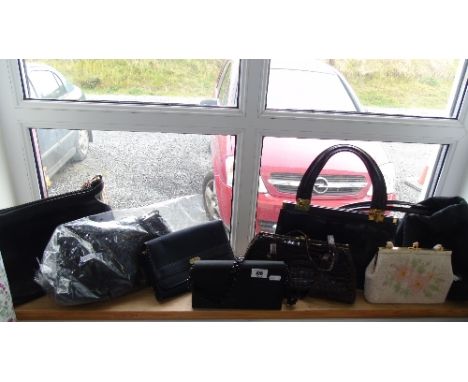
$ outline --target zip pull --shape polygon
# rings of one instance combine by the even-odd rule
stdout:
[[[329,248],[333,251],[331,252],[335,252],[336,248],[335,240],[333,235],[327,235],[327,240]]]

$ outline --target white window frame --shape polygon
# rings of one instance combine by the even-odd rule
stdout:
[[[29,135],[29,128],[100,130],[205,134],[237,135],[236,158],[231,227],[233,247],[238,255],[243,254],[254,231],[258,181],[263,136],[339,139],[445,144],[449,146],[440,180],[435,191],[435,195],[459,195],[465,175],[465,165],[468,159],[467,118],[467,100],[463,99],[457,119],[384,116],[362,114],[291,112],[265,110],[269,60],[241,60],[241,67],[239,101],[238,108],[205,108],[186,106],[138,105],[133,104],[24,100],[18,60],[0,60],[0,113],[8,163],[18,204],[40,198],[39,183],[36,174],[36,165]]]

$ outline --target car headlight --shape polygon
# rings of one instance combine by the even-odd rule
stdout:
[[[386,185],[387,194],[394,193],[396,192],[395,185],[395,168],[393,163],[388,162],[379,167],[384,177]],[[373,187],[371,186],[367,194],[369,196],[371,196],[373,192]]]
[[[226,181],[228,186],[232,187],[233,183],[234,167],[234,156],[228,156],[225,161],[226,171]]]
[[[386,184],[387,193],[395,193],[396,190],[395,185],[395,168],[394,164],[389,162],[390,163],[386,163],[380,167],[381,171],[384,176]]]
[[[261,176],[259,176],[258,187],[258,193],[265,193],[263,194],[267,193],[267,190],[265,185],[263,181]]]

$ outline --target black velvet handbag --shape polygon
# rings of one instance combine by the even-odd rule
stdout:
[[[250,243],[245,256],[245,260],[275,260],[284,261],[288,267],[288,278],[286,294],[289,303],[293,304],[296,300],[307,296],[332,300],[340,302],[354,303],[356,295],[356,278],[354,264],[350,254],[348,245],[335,243],[330,236],[328,242],[309,239],[299,231],[288,235],[283,235],[259,232]]]
[[[261,309],[276,310],[281,309],[285,290],[285,283],[287,279],[287,265],[281,261],[268,261],[212,260],[198,261],[191,269],[190,280],[192,295],[192,307],[208,309],[220,308],[225,309]]]
[[[110,206],[100,200],[104,185],[101,175],[85,184],[81,190],[51,197],[25,204],[1,210],[0,215],[0,247],[13,300],[15,306],[29,301],[44,295],[44,290],[33,280],[47,244],[57,226],[83,217],[100,213],[111,210]]]
[[[387,200],[386,186],[384,177],[378,166],[371,156],[358,147],[346,144],[338,144],[327,149],[317,156],[306,171],[301,180],[296,197],[296,203],[284,203],[279,215],[276,231],[280,235],[299,230],[312,239],[326,241],[328,235],[333,235],[337,243],[348,243],[355,267],[357,288],[362,289],[364,284],[365,269],[380,246],[385,246],[386,242],[393,239],[395,233],[397,220],[385,215]],[[314,185],[320,172],[331,157],[339,152],[349,152],[358,156],[366,166],[373,186],[373,192],[369,210],[364,212],[343,208],[330,208],[315,206],[310,204]]]
[[[185,293],[190,290],[189,277],[191,266],[200,260],[208,260],[213,259],[234,261],[234,256],[223,225],[222,221],[213,221],[174,232],[146,242],[146,249],[143,256],[147,277],[153,288],[157,299],[162,300]]]
[[[447,300],[468,300],[468,204],[462,197],[433,197],[409,206],[408,212],[403,218],[398,226],[394,243],[398,246],[412,246],[414,242],[418,242],[420,247],[430,248],[439,243],[447,250],[452,250],[452,267],[455,278],[447,296]]]

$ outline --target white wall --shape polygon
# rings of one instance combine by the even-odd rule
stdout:
[[[15,199],[7,163],[4,147],[4,141],[1,132],[1,126],[0,129],[0,209],[6,208],[11,206],[15,204]]]

